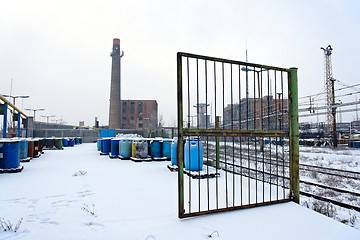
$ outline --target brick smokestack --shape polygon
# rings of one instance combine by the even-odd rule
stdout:
[[[109,129],[120,129],[121,127],[121,108],[120,104],[121,96],[121,56],[122,58],[124,52],[120,51],[120,39],[116,39],[113,39],[113,47],[111,55],[112,59],[111,83],[110,95],[110,99],[109,122]]]

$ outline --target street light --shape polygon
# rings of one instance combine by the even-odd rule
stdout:
[[[39,109],[24,109],[28,111],[33,111],[34,113],[34,120],[35,122],[35,117],[36,111],[43,111],[46,109],[41,108]]]
[[[259,99],[258,104],[259,102],[259,111],[258,115],[262,115],[262,110],[261,101],[260,101],[262,97],[260,94],[261,94],[260,87],[261,89],[260,80],[260,76],[259,74],[264,71],[268,71],[270,69],[265,69],[257,70],[254,68],[242,67],[241,69],[242,71],[246,71],[246,73],[250,71],[253,71],[257,73],[258,87],[258,91]],[[249,93],[248,92],[248,85],[246,87],[246,97],[248,98]],[[259,116],[260,125],[259,128],[262,129],[262,118],[261,121]],[[254,127],[256,127],[256,121],[255,119]],[[246,81],[247,85],[248,83],[248,81]],[[254,98],[255,100],[255,95]],[[262,82],[261,83],[262,85]]]
[[[55,117],[55,115],[43,115],[40,117],[46,117],[47,119],[47,123],[49,123],[49,118],[51,117]]]
[[[2,96],[5,97],[13,98],[13,104],[15,107],[15,99],[18,98],[29,98],[29,96],[22,96],[24,95],[15,96],[3,94]],[[15,130],[15,121],[13,121],[13,127]]]
[[[15,99],[18,98],[29,98],[29,96],[19,96],[5,95],[5,94],[1,96],[6,97],[14,98],[13,99],[13,104],[15,107]]]

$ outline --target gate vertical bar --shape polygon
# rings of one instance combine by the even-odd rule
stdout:
[[[183,167],[184,157],[183,152],[184,154],[183,147],[184,147],[183,140],[183,115],[182,82],[182,57],[178,52],[177,57],[177,68],[178,73],[177,80],[178,87],[177,85],[178,93],[177,91],[178,103],[178,134],[177,151],[176,156],[177,154],[178,166],[178,184],[179,204],[178,215],[180,219],[185,212],[184,207],[184,190]]]
[[[290,68],[289,81],[288,85],[289,87],[289,109],[290,113],[289,117],[290,125],[289,133],[290,141],[290,149],[289,147],[290,155],[290,193],[292,198],[294,202],[299,203],[300,199],[299,194],[299,134],[298,111],[298,93],[297,72],[297,68]]]
[[[220,155],[219,150],[220,149],[219,136],[216,136],[216,169],[220,169],[220,164],[219,159]],[[219,129],[220,127],[220,117],[218,116],[216,116],[215,125],[216,129]]]
[[[3,138],[6,138],[7,126],[7,113],[8,105],[5,101],[4,106],[4,113],[3,117],[4,115],[3,124]]]

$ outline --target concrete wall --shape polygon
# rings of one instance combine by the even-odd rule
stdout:
[[[81,137],[85,143],[93,142],[100,138],[100,129],[84,129],[82,128],[76,129],[77,127],[69,125],[40,122],[33,121],[33,117],[30,117],[28,123],[28,137],[39,137],[43,138],[52,137]],[[142,129],[138,130],[132,129],[118,129],[114,131],[116,135],[121,133],[124,134],[137,134],[142,136],[147,137],[147,131]]]

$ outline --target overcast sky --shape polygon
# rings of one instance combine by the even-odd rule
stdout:
[[[359,54],[360,30],[360,0],[282,1],[243,1],[239,0],[229,1],[199,1],[193,0],[173,1],[157,0],[127,1],[55,0],[2,0],[0,10],[0,94],[9,94],[11,82],[13,78],[12,95],[30,95],[29,99],[17,100],[17,107],[22,108],[46,108],[45,112],[36,114],[37,120],[46,121],[40,115],[55,115],[70,124],[76,124],[84,120],[86,125],[94,125],[94,117],[98,117],[102,126],[108,124],[112,38],[121,38],[121,49],[126,53],[122,60],[122,99],[154,99],[158,100],[159,114],[163,115],[167,126],[176,120],[176,53],[180,51],[244,61],[247,41],[250,62],[282,67],[299,67],[299,96],[318,93],[322,90],[324,83],[323,52],[320,48],[332,44],[333,50],[332,60],[334,77],[349,85],[360,83],[357,73],[360,68]]]

